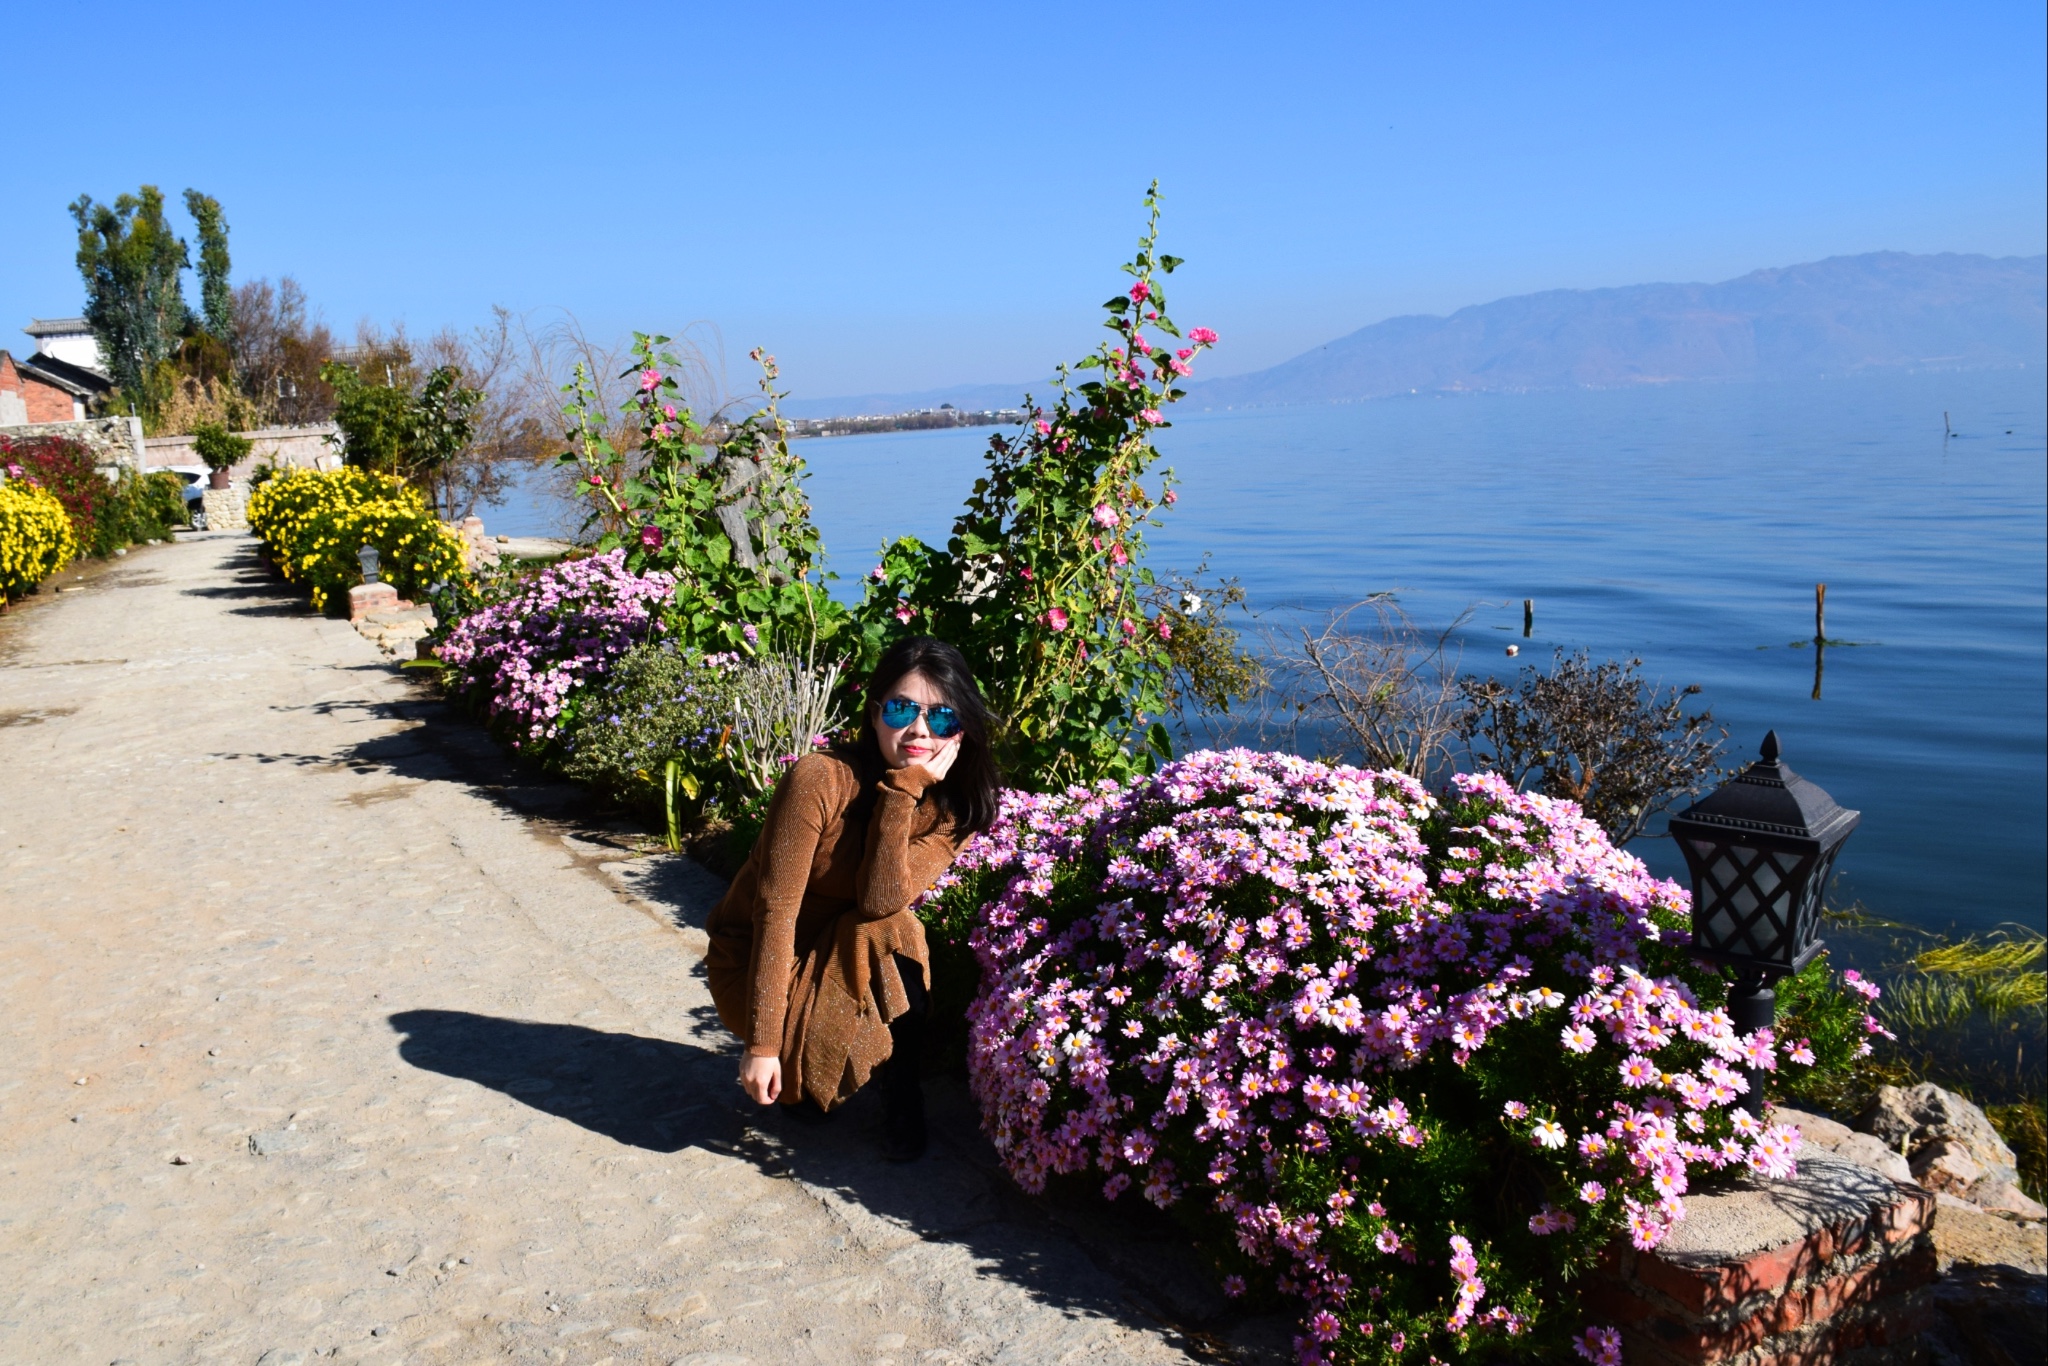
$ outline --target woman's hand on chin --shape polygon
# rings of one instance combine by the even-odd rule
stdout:
[[[939,742],[939,746],[934,752],[908,766],[921,768],[929,773],[934,783],[943,780],[953,765],[959,749],[959,739],[954,738]]]
[[[740,1083],[750,1098],[760,1105],[769,1105],[778,1102],[782,1088],[782,1069],[779,1057],[758,1057],[749,1055],[742,1059],[739,1076]]]

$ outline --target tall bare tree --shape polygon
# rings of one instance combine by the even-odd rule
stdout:
[[[335,400],[331,387],[319,378],[320,367],[342,350],[332,332],[309,308],[305,292],[293,277],[286,275],[273,286],[266,278],[246,282],[236,289],[233,310],[239,373],[244,392],[256,406],[261,423],[299,426],[325,422],[333,416]]]

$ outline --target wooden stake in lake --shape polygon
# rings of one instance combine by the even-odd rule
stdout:
[[[1533,599],[1525,598],[1523,604],[1524,611],[1523,630],[1523,635],[1526,639],[1532,636],[1533,628]]]
[[[1826,583],[1817,583],[1815,594],[1816,629],[1813,643],[1815,651],[1815,670],[1812,699],[1818,701],[1822,699],[1822,687],[1824,666],[1825,636],[1825,607]]]

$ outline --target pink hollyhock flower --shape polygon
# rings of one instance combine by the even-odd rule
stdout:
[[[885,582],[887,578],[886,568],[882,565],[878,564],[871,571],[872,578],[878,582]]]
[[[1019,571],[1020,577],[1028,582],[1034,580],[1035,576],[1032,570],[1029,566],[1020,566]]]
[[[672,405],[665,405],[663,410],[664,416],[672,420],[677,417],[677,409]]]
[[[1191,366],[1184,361],[1176,359],[1170,362],[1170,369],[1176,376],[1185,376],[1191,373]]]
[[[1158,620],[1157,627],[1157,634],[1161,640],[1170,640],[1172,636],[1172,629],[1170,623],[1163,617]]]
[[[603,485],[604,481],[603,477],[597,473],[593,473],[588,476],[588,483],[594,487]]]
[[[1120,521],[1120,517],[1116,510],[1107,503],[1095,505],[1092,516],[1093,520],[1097,525],[1106,528],[1112,528],[1118,525]]]
[[[1189,340],[1199,345],[1205,345],[1214,344],[1218,339],[1218,334],[1212,329],[1205,327],[1194,327],[1188,334]]]
[[[1163,414],[1157,409],[1148,407],[1140,412],[1140,419],[1144,422],[1151,425],[1158,425],[1164,422]]]
[[[650,368],[642,372],[639,378],[641,391],[651,393],[660,383],[663,377],[658,371]]]
[[[639,533],[639,541],[642,547],[650,551],[659,550],[664,543],[664,534],[662,528],[657,525],[650,524],[642,527]]]
[[[1152,291],[1148,282],[1141,280],[1133,285],[1129,292],[1129,297],[1135,302],[1143,303],[1150,296]]]
[[[1122,633],[1126,638],[1131,638],[1136,634],[1137,628],[1134,622],[1126,618],[1120,621],[1119,626]]]
[[[912,620],[914,613],[912,609],[907,603],[899,602],[894,612],[895,618],[901,623],[907,623]]]
[[[1043,616],[1042,620],[1056,633],[1066,630],[1069,624],[1069,616],[1063,609],[1055,607],[1048,610]]]
[[[1052,430],[1052,426],[1050,422],[1041,418],[1035,423],[1035,427],[1039,434],[1044,435],[1050,435]]]
[[[1177,494],[1173,491],[1169,489],[1162,494],[1162,501],[1167,505],[1171,506],[1177,502]]]
[[[1180,348],[1175,351],[1175,357],[1184,362],[1190,359],[1195,353],[1193,348]]]
[[[1130,557],[1123,543],[1117,542],[1111,548],[1110,557],[1113,563],[1120,567],[1128,563]]]

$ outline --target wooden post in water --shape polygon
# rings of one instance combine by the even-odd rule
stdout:
[[[1818,701],[1822,699],[1822,687],[1824,666],[1825,636],[1825,605],[1826,583],[1817,583],[1815,594],[1816,629],[1814,638],[1815,660],[1815,670],[1812,700]]]
[[[1526,639],[1532,636],[1533,628],[1533,599],[1525,598],[1523,604],[1524,611],[1523,628],[1523,635]]]

